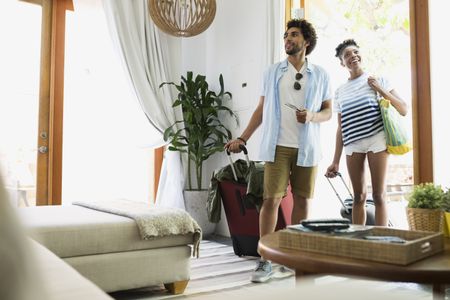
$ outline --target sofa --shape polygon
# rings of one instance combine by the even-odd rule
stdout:
[[[43,286],[45,295],[44,299],[48,300],[53,299],[77,300],[82,299],[99,300],[114,299],[85,277],[83,276],[68,264],[45,247],[31,239],[29,241],[30,247],[37,265],[38,273],[45,285]],[[40,299],[38,298],[32,297],[29,299]]]
[[[194,233],[179,234],[143,239],[135,220],[128,217],[75,205],[64,205],[60,206],[44,206],[20,208],[19,213],[27,231],[32,238],[47,248],[104,291],[109,292],[145,287],[153,285],[163,284],[172,294],[178,294],[183,292],[190,278],[190,260],[194,242]]]
[[[184,211],[169,208],[149,209],[147,203],[133,204],[130,216],[120,212],[124,202],[109,201],[108,203],[119,203],[112,212],[101,211],[101,207],[91,207],[80,205],[47,206],[14,208],[7,196],[0,173],[0,273],[3,277],[0,281],[0,299],[38,299],[112,299],[107,293],[116,291],[162,284],[173,294],[182,294],[190,278],[190,255],[198,255],[198,248],[201,237],[201,230],[197,223]]]

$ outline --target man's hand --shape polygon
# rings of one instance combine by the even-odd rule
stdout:
[[[241,152],[240,145],[245,145],[244,141],[243,141],[239,139],[233,139],[235,140],[231,140],[225,144],[224,148],[229,151],[234,153],[238,153]]]
[[[296,112],[296,115],[297,121],[303,124],[310,122],[314,119],[314,117],[315,113],[307,110],[305,109],[301,110],[297,110]]]

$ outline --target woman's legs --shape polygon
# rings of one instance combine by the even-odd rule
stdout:
[[[390,155],[385,151],[375,153],[371,152],[367,153],[370,172],[371,173],[372,187],[372,194],[375,205],[375,225],[382,226],[387,226],[388,220],[387,207],[385,199],[385,183],[386,179],[388,156]]]
[[[366,221],[366,213],[365,206],[367,191],[366,192],[365,175],[365,161],[366,153],[357,153],[355,152],[350,155],[346,155],[347,166],[354,193],[354,197],[352,213],[352,220],[354,224],[359,224],[364,225]]]

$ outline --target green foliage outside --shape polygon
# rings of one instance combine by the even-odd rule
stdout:
[[[400,42],[406,39],[409,40],[410,30],[410,26],[408,10],[402,9],[402,5],[407,5],[409,1],[401,0],[340,0],[336,7],[341,11],[337,12],[344,16],[343,21],[347,35],[355,38],[364,51],[365,62],[364,63],[369,71],[375,74],[390,74],[392,69],[397,67],[401,64],[406,63],[405,67],[409,67],[410,60],[409,57],[409,43]]]
[[[218,93],[210,90],[205,76],[201,75],[194,76],[192,71],[188,71],[186,77],[181,76],[181,82],[177,84],[173,82],[165,82],[160,85],[161,87],[167,84],[173,86],[177,89],[178,93],[177,97],[174,101],[172,107],[176,107],[181,106],[182,110],[183,120],[178,120],[164,131],[164,140],[170,142],[168,149],[171,151],[179,151],[188,155],[188,190],[202,190],[202,182],[203,162],[207,160],[210,156],[218,152],[224,151],[224,145],[232,136],[230,130],[228,130],[221,120],[221,112],[233,118],[237,123],[237,118],[233,111],[224,105],[224,101],[232,99],[232,93],[224,91],[224,85],[222,73],[219,77],[220,89]],[[193,188],[191,174],[192,162],[195,169],[197,187]]]
[[[436,185],[433,183],[421,183],[423,184],[416,185],[413,190],[408,197],[408,207],[411,208],[437,209],[439,209],[442,207],[442,203],[444,196],[444,191],[440,185]]]

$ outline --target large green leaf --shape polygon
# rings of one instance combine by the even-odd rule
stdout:
[[[181,80],[179,84],[172,82],[164,82],[159,86],[170,85],[175,87],[178,93],[177,98],[173,100],[173,107],[182,106],[183,120],[179,120],[175,122],[168,128],[164,132],[164,140],[170,142],[169,150],[187,153],[189,160],[193,162],[197,181],[197,188],[201,188],[201,180],[203,162],[216,153],[223,151],[223,147],[227,140],[231,139],[231,132],[223,123],[222,116],[226,115],[233,118],[238,125],[238,120],[234,112],[224,104],[224,100],[232,100],[232,94],[224,90],[224,82],[222,74],[219,75],[219,79],[220,89],[218,93],[209,89],[209,85],[204,75],[195,75],[189,70],[185,76],[181,76]],[[188,174],[189,189],[192,189],[190,175],[191,173],[189,169]],[[178,126],[183,123],[182,129]]]

